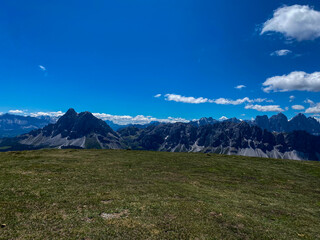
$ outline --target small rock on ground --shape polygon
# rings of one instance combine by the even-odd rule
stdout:
[[[128,210],[125,210],[119,213],[101,213],[100,216],[105,219],[114,219],[119,218],[123,216],[128,215]]]

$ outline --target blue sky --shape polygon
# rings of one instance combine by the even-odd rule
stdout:
[[[275,1],[271,0],[251,1],[246,0],[214,1],[167,0],[71,1],[18,1],[3,1],[0,10],[0,112],[18,110],[26,114],[41,112],[63,112],[72,107],[79,111],[88,110],[95,113],[104,113],[110,115],[99,115],[107,118],[127,116],[126,120],[138,115],[150,119],[182,118],[187,120],[210,116],[217,118],[223,116],[247,119],[263,114],[272,115],[282,110],[289,118],[300,112],[305,112],[311,116],[320,114],[319,94],[320,88],[320,5],[319,1]],[[244,88],[234,88],[243,84]]]

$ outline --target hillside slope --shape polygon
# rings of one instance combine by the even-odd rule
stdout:
[[[72,150],[48,150],[0,153],[0,225],[0,239],[320,239],[320,162],[306,162],[243,157],[198,153],[175,153],[140,151],[110,150]]]

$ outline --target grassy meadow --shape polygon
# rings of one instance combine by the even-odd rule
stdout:
[[[0,239],[222,239],[320,239],[320,163],[309,161],[280,160],[197,153],[174,153],[120,150],[67,150],[43,150],[0,153]]]

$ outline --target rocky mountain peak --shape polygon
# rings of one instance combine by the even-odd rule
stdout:
[[[280,112],[279,114],[278,112],[278,114],[271,117],[270,119],[275,120],[288,121],[288,120],[287,116]]]
[[[91,112],[85,112],[77,113],[74,109],[70,108],[55,124],[50,124],[41,129],[35,130],[23,135],[16,137],[20,144],[24,145],[28,149],[32,146],[35,148],[43,147],[66,148],[107,148],[105,149],[113,148],[117,149],[121,147],[119,135],[110,128],[107,123],[102,120],[97,118]]]
[[[303,120],[307,120],[307,118],[304,114],[300,113],[298,114],[294,117],[293,116],[292,120],[296,119]]]
[[[262,116],[257,116],[254,122],[254,124],[262,128],[262,129],[266,129],[270,131],[279,132],[291,132],[299,130],[300,131],[305,131],[312,134],[316,135],[320,135],[320,124],[315,118],[311,117],[307,118],[304,114],[300,113],[298,114],[290,120],[288,121],[287,117],[282,113],[273,116],[269,118],[266,115]]]
[[[65,114],[63,115],[66,116],[76,116],[77,114],[77,113],[73,108],[69,108]]]
[[[237,123],[242,122],[240,120],[234,117],[226,120],[223,120],[229,122]]]
[[[83,112],[82,112],[78,114],[78,117],[86,120],[96,120],[94,119],[100,120],[97,118],[91,113],[87,111]]]
[[[48,125],[48,126],[31,134],[38,134],[41,132],[46,136],[50,136],[54,137],[60,134],[62,138],[68,137],[68,139],[75,139],[94,134],[98,134],[105,137],[110,133],[116,136],[118,135],[107,125],[107,123],[102,120],[95,117],[92,113],[88,112],[82,112],[78,114],[74,109],[70,108],[64,115],[60,117],[58,121],[54,124]]]
[[[79,137],[87,135],[91,133],[95,133],[100,134],[103,136],[107,136],[108,133],[113,133],[115,136],[116,134],[107,124],[107,123],[102,120],[97,118],[91,113],[86,111],[87,112],[78,113],[77,118],[73,124],[71,137]]]
[[[255,124],[262,128],[263,129],[265,129],[270,130],[270,126],[269,119],[267,115],[262,115],[264,116],[256,116],[255,120]]]

